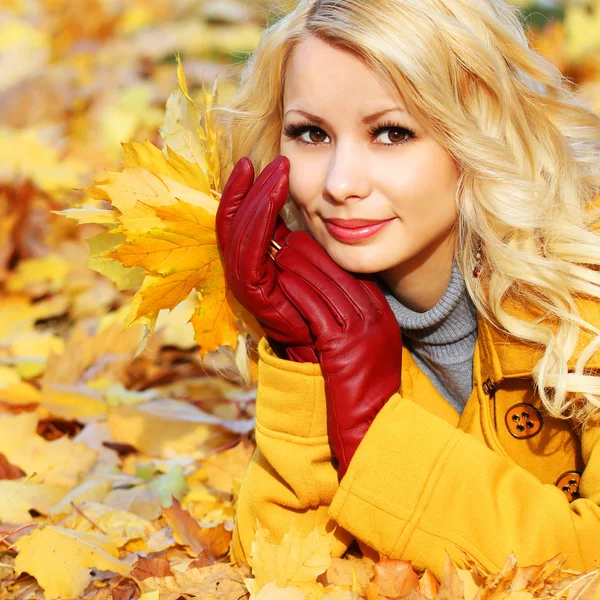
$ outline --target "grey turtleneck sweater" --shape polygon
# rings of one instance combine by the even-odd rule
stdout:
[[[413,311],[399,302],[385,283],[377,276],[376,281],[393,311],[402,332],[403,343],[410,352],[417,364],[441,395],[461,414],[472,390],[472,364],[474,348],[477,335],[477,316],[475,307],[466,289],[463,277],[454,261],[451,277],[447,288],[443,296],[435,306],[423,313]]]

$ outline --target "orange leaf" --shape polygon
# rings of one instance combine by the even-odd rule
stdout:
[[[152,577],[163,577],[172,576],[169,560],[164,556],[159,556],[155,557],[139,557],[131,572],[131,576],[132,576],[139,580],[143,580]]]
[[[172,529],[174,538],[181,544],[189,547],[196,556],[200,556],[203,551],[207,550],[210,560],[223,556],[228,552],[232,534],[226,530],[223,524],[210,528],[202,528],[197,521],[187,510],[183,509],[177,499],[173,498],[172,506],[163,509],[163,515],[169,525]]]
[[[393,560],[383,557],[372,567],[375,574],[373,582],[377,587],[379,594],[391,599],[399,598],[410,594],[411,589],[419,591],[419,580],[417,575],[413,570],[411,561]]]
[[[178,500],[173,496],[172,506],[163,509],[163,516],[173,531],[173,536],[179,544],[189,547],[197,557],[205,548],[205,545],[201,538],[200,533],[201,529],[196,519],[189,514],[189,512],[182,508]]]
[[[422,594],[432,600],[435,598],[439,590],[439,584],[431,572],[426,568],[423,574],[419,580],[419,589]]]

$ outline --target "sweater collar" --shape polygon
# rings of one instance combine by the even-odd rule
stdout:
[[[415,312],[403,304],[395,297],[390,289],[380,277],[375,278],[393,312],[404,337],[429,346],[456,346],[471,339],[471,348],[477,329],[477,318],[475,308],[467,292],[463,278],[454,260],[452,267],[451,277],[446,290],[444,294],[434,307],[424,312]]]

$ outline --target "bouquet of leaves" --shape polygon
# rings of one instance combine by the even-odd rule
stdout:
[[[136,290],[123,328],[143,322],[145,333],[138,349],[138,354],[147,346],[161,309],[173,309],[184,300],[191,300],[195,306],[191,319],[201,356],[212,351],[232,351],[243,382],[250,383],[256,379],[256,363],[250,360],[247,349],[248,335],[255,343],[263,333],[254,317],[237,302],[227,287],[217,244],[215,221],[223,175],[231,173],[232,165],[226,164],[227,148],[225,137],[215,123],[216,119],[209,109],[217,104],[217,80],[211,92],[203,88],[201,107],[189,95],[181,60],[177,57],[178,89],[170,95],[160,133],[165,142],[163,151],[151,143],[123,143],[125,157],[122,172],[112,173],[86,190],[98,205],[83,205],[58,212],[81,223],[103,224],[107,230],[87,240],[91,249],[90,267],[113,280],[119,290]]]

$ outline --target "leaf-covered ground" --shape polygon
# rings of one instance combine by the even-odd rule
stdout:
[[[461,570],[449,561],[441,587],[428,572],[416,574],[409,563],[382,558],[377,562],[353,552],[343,559],[330,559],[327,539],[316,532],[302,540],[293,529],[278,545],[263,530],[258,532],[252,570],[233,567],[228,555],[239,483],[254,448],[255,363],[245,363],[237,349],[244,313],[223,313],[224,291],[219,289],[220,271],[210,271],[214,213],[218,183],[208,176],[217,171],[197,126],[198,108],[207,105],[201,83],[211,89],[216,76],[221,105],[231,96],[243,62],[255,46],[262,28],[277,15],[268,0],[130,0],[8,0],[0,4],[0,536],[0,599],[61,598],[172,600],[179,598],[327,598],[331,600],[403,598],[510,598],[520,600],[536,597],[592,598],[600,595],[600,571],[580,574],[563,570],[558,556],[539,566],[515,565],[511,555],[500,574],[481,573],[473,563]],[[600,110],[600,1],[523,5],[533,43],[566,74],[586,100]],[[180,257],[164,252],[165,240],[180,248],[167,223],[182,218],[183,210],[194,240]],[[187,87],[178,78],[176,54],[181,54]],[[153,189],[154,201],[140,202],[138,194]],[[289,9],[291,2],[277,2],[277,10]],[[246,331],[257,335],[247,314]]]

